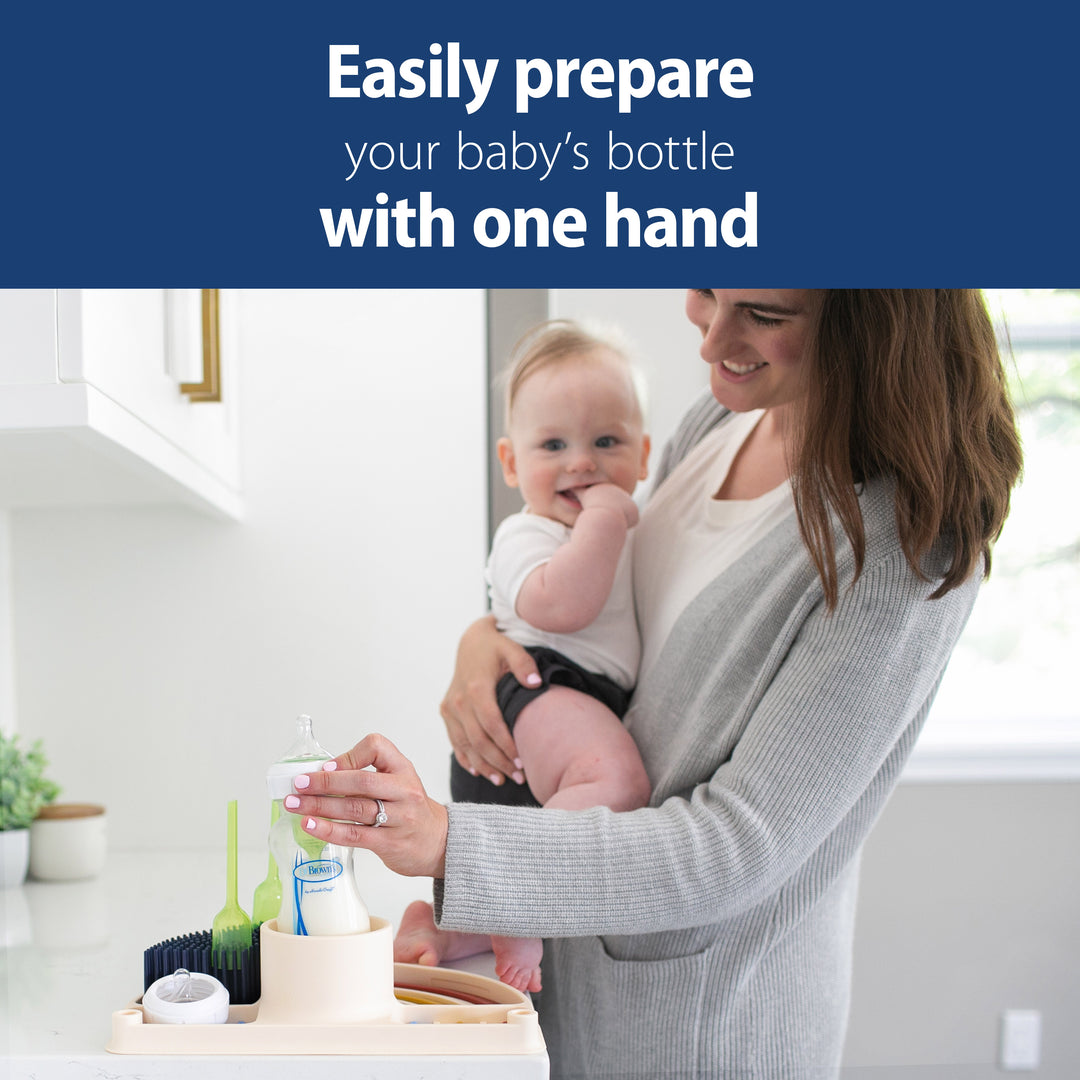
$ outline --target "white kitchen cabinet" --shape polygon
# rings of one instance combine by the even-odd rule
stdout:
[[[242,516],[237,424],[236,296],[228,291],[192,290],[0,290],[0,508],[151,503],[184,504],[233,520]],[[194,391],[216,351],[221,373],[212,391]],[[211,319],[204,341],[203,303]]]

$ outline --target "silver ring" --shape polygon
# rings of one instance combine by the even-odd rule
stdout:
[[[373,823],[372,827],[379,827],[388,823],[388,818],[383,801],[379,799],[375,799],[378,810]]]

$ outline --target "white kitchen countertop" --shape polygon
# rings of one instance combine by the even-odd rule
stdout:
[[[208,928],[225,902],[225,857],[223,851],[113,851],[102,876],[90,881],[63,883],[29,881],[20,888],[0,891],[0,1055],[9,1062],[11,1080],[79,1080],[84,1077],[150,1077],[226,1080],[258,1060],[260,1080],[296,1080],[296,1056],[117,1055],[104,1050],[111,1033],[111,1015],[142,995],[144,948],[168,938]],[[547,1078],[546,1054],[525,1055],[391,1056],[319,1056],[319,1072],[328,1077],[347,1076],[352,1080],[405,1080],[409,1078]],[[397,877],[366,852],[357,852],[357,878],[370,912],[396,924],[410,900],[430,898],[430,881]],[[266,852],[240,852],[238,861],[239,903],[250,914],[252,892],[267,872]],[[491,976],[491,956],[454,965]]]

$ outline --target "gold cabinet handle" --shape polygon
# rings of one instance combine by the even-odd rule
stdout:
[[[202,311],[202,341],[203,363],[202,381],[198,383],[181,383],[179,390],[193,402],[221,402],[219,311],[219,289],[202,289],[201,293]]]

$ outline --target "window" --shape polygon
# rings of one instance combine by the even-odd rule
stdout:
[[[1009,518],[994,552],[991,578],[983,586],[905,778],[910,779],[1080,779],[1080,694],[1077,669],[1080,658],[1080,290],[984,290],[1007,359],[1011,340],[1010,382],[1024,446],[1024,476],[1014,494]]]

